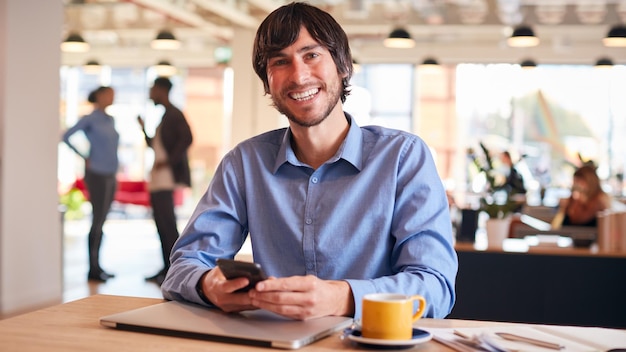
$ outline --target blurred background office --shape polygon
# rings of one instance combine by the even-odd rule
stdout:
[[[57,207],[59,196],[69,191],[84,168],[81,160],[57,140],[58,132],[74,124],[89,108],[86,92],[94,86],[107,85],[116,87],[116,101],[109,109],[120,135],[118,180],[145,181],[154,157],[137,128],[134,116],[145,115],[148,132],[157,127],[162,111],[147,99],[148,88],[157,75],[169,75],[174,84],[171,100],[184,111],[195,137],[190,151],[193,185],[178,208],[181,222],[205,189],[221,156],[238,142],[257,133],[287,125],[284,118],[276,114],[251,68],[251,44],[257,25],[270,12],[287,1],[279,0],[93,0],[50,2],[7,0],[0,4],[2,31],[0,42],[2,149],[2,186],[0,216],[3,264],[0,268],[0,311],[13,311],[62,296],[63,283],[55,282],[69,270],[63,267],[63,236]],[[502,151],[513,150],[526,156],[515,166],[525,181],[528,205],[555,206],[569,191],[579,155],[597,162],[597,172],[606,191],[617,199],[624,197],[623,171],[626,161],[626,140],[619,137],[626,132],[626,107],[620,103],[626,95],[626,56],[624,32],[626,0],[581,1],[577,0],[397,0],[311,0],[334,15],[349,35],[355,63],[359,65],[353,78],[353,93],[345,104],[360,125],[379,124],[418,133],[432,149],[440,175],[458,207],[472,206],[472,195],[484,189],[485,177],[472,173],[466,150],[484,142],[495,158]],[[19,291],[35,291],[39,286],[36,278],[15,280],[9,268],[24,267],[23,272],[42,270],[47,265],[55,281],[45,298],[19,297]],[[51,244],[55,254],[36,254],[43,265],[31,268],[13,255],[28,246],[26,240],[41,241],[42,237]],[[144,218],[147,211],[145,207],[117,202],[112,209],[121,222]],[[43,126],[37,141],[16,139],[35,123]],[[32,229],[22,227],[35,212],[43,220]],[[407,44],[391,46],[387,40],[391,34],[403,36]],[[44,100],[33,105],[33,86]],[[41,194],[46,195],[41,203],[31,204]],[[27,235],[17,240],[15,233],[27,231]],[[65,235],[72,224],[64,223]]]

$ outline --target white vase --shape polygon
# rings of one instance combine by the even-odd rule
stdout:
[[[491,218],[486,221],[486,226],[487,242],[488,248],[502,248],[502,244],[504,240],[508,237],[510,224],[511,220],[510,217],[500,219],[498,218]]]

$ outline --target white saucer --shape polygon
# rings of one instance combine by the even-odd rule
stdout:
[[[357,330],[354,330],[346,336],[351,340],[368,347],[395,347],[406,348],[422,343],[432,340],[433,335],[429,332],[421,329],[413,328],[413,338],[410,340],[391,340],[381,339],[367,338],[360,336],[361,331]]]

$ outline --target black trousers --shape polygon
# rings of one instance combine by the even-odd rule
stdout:
[[[116,189],[117,183],[115,175],[104,175],[86,170],[84,179],[89,193],[90,202],[92,205],[92,223],[88,238],[88,246],[89,268],[90,273],[96,274],[102,271],[99,262],[99,255],[103,234],[103,226],[112,203]]]
[[[161,243],[162,254],[164,265],[163,272],[167,272],[170,266],[169,256],[175,243],[179,236],[176,220],[173,195],[173,190],[164,190],[149,193],[153,212],[153,216],[157,229]]]

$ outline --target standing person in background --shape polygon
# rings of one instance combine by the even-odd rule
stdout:
[[[66,131],[63,136],[63,141],[81,157],[85,160],[85,174],[84,178],[89,194],[89,199],[92,205],[92,223],[88,238],[88,249],[89,265],[88,280],[105,281],[115,275],[105,272],[101,267],[99,261],[99,255],[103,234],[103,226],[112,203],[117,186],[116,175],[118,168],[118,157],[117,152],[119,141],[119,135],[115,128],[114,118],[106,113],[105,109],[114,102],[114,90],[110,87],[101,86],[89,94],[88,101],[94,104],[94,109],[92,113],[83,117],[73,126]],[[82,131],[89,142],[89,152],[86,156],[70,142],[70,137],[78,131]]]
[[[503,151],[500,155],[501,160],[506,169],[506,178],[504,186],[512,201],[513,200],[517,203],[514,209],[513,209],[516,214],[521,212],[526,201],[526,193],[527,191],[525,187],[523,178],[516,168],[512,160],[511,154],[507,151]]]
[[[524,181],[522,176],[517,170],[508,151],[503,151],[500,156],[502,163],[506,166],[507,170],[507,175],[505,185],[510,194],[514,195],[517,194],[526,194],[526,189],[524,185]]]
[[[154,163],[150,173],[149,187],[151,204],[153,212],[153,216],[161,243],[162,254],[164,265],[163,269],[146,280],[155,282],[160,285],[163,281],[170,265],[169,256],[172,248],[179,235],[176,219],[173,194],[176,187],[191,187],[191,182],[187,151],[192,142],[192,133],[183,113],[169,101],[169,94],[173,84],[167,77],[158,77],[154,82],[150,90],[149,96],[155,105],[163,105],[165,111],[153,137],[147,136],[143,119],[139,116],[138,121],[142,129],[147,143],[154,151]]]
[[[558,212],[552,222],[552,229],[558,229],[562,226],[597,226],[597,216],[598,212],[611,208],[611,197],[602,190],[600,179],[597,175],[595,166],[592,164],[588,164],[579,168],[574,172],[573,177],[570,197],[560,201]]]

